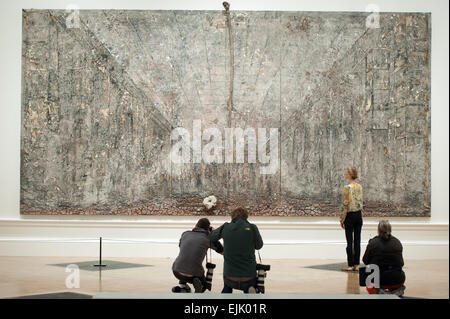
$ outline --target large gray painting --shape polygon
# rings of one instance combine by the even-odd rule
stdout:
[[[319,12],[296,12],[214,11],[147,11],[101,10],[70,12],[63,10],[23,10],[22,117],[21,148],[21,214],[73,214],[168,215],[225,214],[236,205],[247,206],[253,215],[299,216],[333,216],[338,212],[342,188],[345,184],[344,169],[351,164],[357,167],[364,190],[365,216],[430,216],[430,13],[380,13],[378,27],[366,23],[369,13]],[[226,128],[267,128],[276,128],[278,133],[277,164],[270,174],[261,174],[262,161],[249,162],[251,148],[245,149],[245,163],[174,162],[169,155],[176,140],[170,137],[176,127],[181,127],[195,136],[195,123],[200,123],[202,130],[215,127],[224,134]],[[218,203],[212,211],[205,211],[202,205],[203,197],[215,195]]]

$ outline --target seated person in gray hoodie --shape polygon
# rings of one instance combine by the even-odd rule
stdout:
[[[195,227],[192,231],[185,231],[181,236],[179,244],[180,252],[173,264],[172,269],[175,276],[179,281],[179,286],[173,287],[171,292],[190,292],[191,290],[187,283],[193,284],[196,293],[203,293],[206,289],[206,282],[205,271],[202,264],[209,248],[213,249],[219,253],[223,253],[223,245],[218,241],[212,241],[208,238],[208,234],[212,231],[212,227],[210,227],[210,221],[206,218],[202,218],[197,223]]]

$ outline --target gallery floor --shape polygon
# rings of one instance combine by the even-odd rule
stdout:
[[[91,266],[97,262],[93,257],[0,257],[0,297],[4,298],[61,292],[69,292],[92,295],[103,292],[167,293],[177,282],[171,272],[172,258],[107,258],[102,262],[107,265],[102,272]],[[262,262],[272,265],[266,280],[266,293],[330,294],[366,294],[365,289],[358,286],[358,273],[346,273],[338,271],[345,260],[277,259],[270,260],[266,259]],[[406,260],[404,269],[407,277],[405,296],[423,298],[449,298],[449,260]],[[80,288],[66,289],[66,279],[71,273],[65,271],[68,264],[78,264],[80,271]],[[223,263],[219,255],[212,259],[217,265],[213,280],[213,293],[220,293],[222,286],[222,275]]]

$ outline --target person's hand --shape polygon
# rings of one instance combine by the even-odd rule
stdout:
[[[342,229],[345,229],[344,224],[342,223],[340,223]]]

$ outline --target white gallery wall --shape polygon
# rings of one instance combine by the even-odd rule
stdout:
[[[210,0],[168,0],[162,1],[148,0],[84,1],[18,0],[12,1],[0,0],[0,153],[0,256],[97,256],[99,236],[104,237],[104,252],[106,257],[131,256],[174,257],[178,250],[178,238],[183,231],[193,227],[198,217],[117,217],[113,219],[101,217],[41,217],[21,216],[19,211],[20,191],[20,158],[22,9],[64,9],[73,4],[82,9],[202,10],[223,10],[222,1]],[[448,91],[449,47],[449,2],[445,0],[387,0],[379,1],[345,0],[341,1],[331,0],[302,1],[296,0],[230,0],[231,10],[319,11],[365,11],[369,4],[376,4],[382,12],[431,12],[432,30],[431,69],[431,217],[414,219],[406,218],[391,219],[394,234],[403,241],[405,258],[416,259],[448,259],[449,187],[449,95]],[[266,244],[262,251],[266,258],[332,258],[345,259],[345,238],[336,218],[296,218],[262,217],[251,220],[259,226]],[[376,235],[377,219],[366,218],[362,236],[363,250],[368,239]],[[222,217],[210,217],[215,227],[227,220]]]

